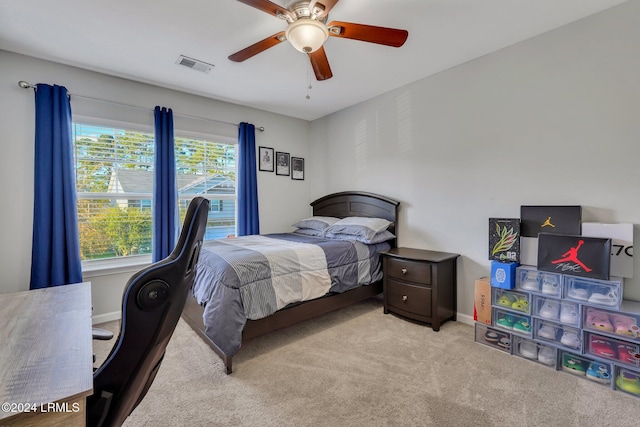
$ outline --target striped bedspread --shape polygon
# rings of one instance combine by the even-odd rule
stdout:
[[[329,292],[343,292],[361,285],[366,285],[380,280],[382,276],[379,253],[389,248],[388,244],[367,245],[352,241],[324,239],[290,233],[284,233],[215,240],[206,242],[200,255],[193,291],[198,303],[205,304],[204,315],[205,333],[230,357],[240,349],[242,331],[247,319],[261,319],[292,303],[318,298]]]

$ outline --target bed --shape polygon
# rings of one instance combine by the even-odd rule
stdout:
[[[379,244],[357,246],[358,257],[367,250],[371,259],[371,271],[379,269],[379,274],[371,274],[369,283],[361,272],[355,284],[348,273],[333,268],[331,259],[340,255],[330,255],[328,246],[347,247],[348,241],[330,242],[326,239],[310,236],[302,236],[297,233],[278,233],[261,236],[248,236],[209,243],[203,247],[198,264],[198,275],[184,309],[182,317],[222,360],[227,374],[232,373],[233,357],[240,348],[241,343],[264,334],[325,314],[382,293],[381,267],[379,252],[396,245],[396,240],[392,239]],[[249,309],[247,303],[238,298],[235,291],[232,298],[227,296],[229,288],[237,286],[228,284],[237,279],[224,272],[216,275],[201,273],[211,271],[213,263],[218,262],[220,258],[230,259],[235,272],[244,268],[247,272],[257,271],[257,262],[242,258],[245,246],[250,249],[256,246],[271,245],[277,239],[294,248],[299,242],[315,245],[300,245],[317,256],[319,249],[325,252],[330,284],[326,294],[316,295],[310,294],[312,299],[287,304],[281,308],[268,297],[254,308]],[[390,222],[386,231],[395,234],[399,202],[377,194],[350,191],[331,194],[311,202],[312,216],[342,218],[353,217],[380,218]],[[344,275],[344,280],[348,284],[343,286],[340,275]],[[224,286],[220,285],[219,281],[229,281]],[[223,252],[227,246],[232,254]],[[358,260],[359,266],[368,261]],[[245,307],[250,313],[257,312],[250,315],[245,312]],[[277,302],[283,304],[288,300]],[[209,298],[204,295],[215,295]],[[270,255],[270,263],[274,262]],[[318,274],[323,274],[318,268]]]

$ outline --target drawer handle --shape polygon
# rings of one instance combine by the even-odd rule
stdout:
[[[401,272],[403,275],[407,273],[407,269],[406,268],[403,268],[402,267]]]
[[[402,301],[407,301],[408,299],[409,298],[405,295],[402,296]]]

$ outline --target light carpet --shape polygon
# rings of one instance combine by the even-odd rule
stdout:
[[[235,357],[233,374],[226,375],[219,357],[181,319],[168,346],[163,364],[146,397],[125,423],[126,427],[141,426],[516,426],[636,426],[640,417],[640,399],[608,388],[597,383],[474,343],[474,327],[457,322],[446,322],[439,331],[383,313],[381,299],[373,298],[368,300],[292,327],[247,342]],[[114,343],[95,341],[94,348],[99,364]],[[99,325],[115,331],[119,326],[118,321]]]

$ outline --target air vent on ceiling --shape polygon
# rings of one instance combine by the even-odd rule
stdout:
[[[214,66],[214,65],[206,63],[202,61],[184,56],[185,55],[180,55],[176,61],[176,64],[182,65],[195,70],[205,73],[209,73]]]

